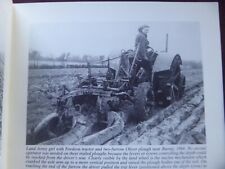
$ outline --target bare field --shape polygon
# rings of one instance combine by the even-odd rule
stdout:
[[[186,77],[186,88],[184,97],[178,101],[166,108],[155,108],[151,118],[139,124],[126,124],[124,130],[120,131],[118,128],[114,134],[107,131],[105,133],[107,139],[103,139],[102,142],[96,142],[92,140],[92,144],[116,144],[114,145],[123,144],[165,144],[201,144],[205,143],[204,107],[203,86],[202,72],[201,69],[184,69],[183,72]],[[27,132],[34,127],[44,118],[49,114],[55,112],[56,97],[61,91],[60,86],[64,84],[71,88],[77,83],[77,74],[84,77],[87,73],[87,69],[83,68],[79,69],[30,69],[29,72],[28,97],[27,114]],[[87,144],[90,138],[83,138],[69,144]],[[91,73],[102,73],[106,71],[105,69],[93,69]],[[96,133],[92,138],[100,136]],[[61,144],[57,140],[56,138],[55,144]],[[117,128],[122,124],[118,124]],[[72,137],[72,133],[68,134]],[[104,131],[103,130],[101,134],[102,136]],[[64,140],[64,137],[59,138]]]

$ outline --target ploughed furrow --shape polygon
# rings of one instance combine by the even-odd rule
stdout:
[[[187,135],[192,128],[197,124],[201,117],[201,113],[202,115],[204,112],[204,105],[202,101],[199,106],[193,110],[191,114],[188,118],[183,121],[181,119],[180,123],[181,124],[176,127],[177,126],[172,126],[176,128],[175,129],[170,131],[171,130],[164,129],[160,135],[149,139],[152,145],[153,144],[158,144],[156,145],[163,144],[170,144],[168,145],[175,144],[185,144],[181,142],[180,141],[182,137],[182,136]],[[193,142],[188,142],[189,144]]]
[[[78,145],[98,145],[107,144],[114,145],[141,144],[172,144],[176,142],[183,143],[184,138],[183,133],[187,133],[193,134],[202,129],[202,124],[204,125],[204,121],[201,123],[198,118],[194,119],[192,123],[196,123],[195,132],[193,125],[187,126],[190,124],[185,125],[185,118],[188,120],[191,113],[203,100],[202,82],[197,82],[192,86],[186,89],[184,96],[181,100],[177,101],[171,105],[164,109],[155,109],[151,116],[148,120],[141,123],[137,125],[135,124],[130,124],[124,127],[124,122],[120,114],[124,114],[120,112],[109,112],[108,126],[102,130],[96,133],[89,135],[90,126],[81,123],[77,123],[75,127],[68,132],[63,135],[49,140],[39,144],[50,145],[52,144],[57,145],[69,145],[73,144]],[[183,120],[184,124],[181,124]]]
[[[82,138],[88,130],[89,128],[87,126],[77,123],[75,128],[71,129],[70,131],[65,134],[55,138],[48,140],[44,142],[40,143],[40,145],[70,145]]]
[[[199,81],[201,82],[196,82],[190,86],[187,86],[185,89],[186,94],[184,95],[189,94],[187,93],[194,89],[200,87],[204,86],[203,85],[203,81]]]
[[[198,107],[197,107],[192,111],[190,116],[179,125],[173,133],[176,136],[174,137],[178,137],[182,135],[182,134],[187,132],[191,130],[199,121],[201,117],[201,114],[205,113],[204,112],[204,101],[202,101]]]
[[[166,118],[170,116],[177,110],[178,110],[184,105],[191,100],[192,100],[196,93],[202,93],[201,86],[202,88],[202,83],[197,83],[197,84],[187,91],[186,91],[185,95],[183,99],[174,103],[166,108],[161,110],[161,111],[154,113],[154,115],[148,120],[133,127],[127,128],[125,128],[124,132],[120,135],[107,142],[106,144],[114,145],[118,145],[123,144],[121,145],[128,144],[136,139],[142,135],[147,131],[156,126]]]
[[[197,132],[200,133],[205,134],[205,119],[204,112],[203,115],[202,113],[199,121],[196,125],[192,130],[193,132]]]
[[[81,123],[76,123],[76,126],[68,132],[60,136],[41,143],[39,144],[44,145],[53,145],[51,144],[58,145],[84,145],[99,145],[103,144],[112,138],[116,136],[122,132],[124,128],[124,122],[119,113],[111,111],[112,112],[108,112],[108,120],[109,122],[107,128],[104,129],[96,133],[87,136],[88,132],[91,128]]]
[[[202,113],[199,121],[198,122],[190,131],[186,132],[185,132],[181,135],[179,139],[178,144],[205,144],[206,142],[205,124],[204,121],[205,117],[204,119],[204,113]]]
[[[87,136],[79,140],[78,142],[77,142],[73,144],[80,145],[101,145],[103,144],[112,138],[116,136],[121,133],[124,127],[124,122],[119,113],[115,112],[109,112],[108,115],[109,121],[112,121],[110,122],[108,127],[104,129],[99,132],[96,133],[89,136]]]
[[[167,144],[167,142],[164,141],[168,139],[168,143],[169,144],[174,143],[175,145],[178,136],[174,137],[167,134],[169,133],[173,133],[173,134],[177,132],[179,135],[179,132],[182,133],[182,131],[189,127],[183,123],[187,118],[189,122],[190,121],[189,117],[191,116],[193,112],[200,112],[203,102],[202,104],[204,98],[203,97],[202,89],[197,93],[196,93],[194,97],[180,108],[175,111],[171,116],[169,116],[156,126],[144,133],[138,138],[129,144],[141,145],[152,144]],[[197,120],[192,123],[197,123],[198,120]],[[196,108],[200,110],[196,110],[197,109],[195,108],[199,106],[200,108],[198,108]],[[199,114],[199,118],[200,120],[200,116]],[[185,126],[180,126],[183,125]]]

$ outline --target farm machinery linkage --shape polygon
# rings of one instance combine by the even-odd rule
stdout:
[[[120,115],[125,123],[127,123],[131,120],[137,122],[143,121],[151,118],[152,110],[153,107],[160,106],[166,107],[183,96],[185,87],[185,76],[182,74],[181,69],[182,61],[180,55],[176,55],[170,58],[167,54],[160,54],[152,49],[148,53],[148,60],[144,60],[151,68],[151,72],[147,72],[141,67],[139,71],[135,72],[137,60],[137,54],[132,50],[122,51],[120,56],[116,58],[107,59],[108,65],[107,71],[104,77],[96,77],[92,75],[91,67],[88,62],[88,75],[85,79],[80,79],[79,83],[73,90],[69,89],[65,86],[63,86],[63,92],[57,99],[56,112],[49,115],[34,128],[29,134],[30,140],[36,140],[30,143],[35,144],[57,137],[66,133],[76,126],[76,119],[72,113],[68,112],[68,108],[72,105],[76,111],[81,113],[85,111],[84,109],[89,107],[95,109],[97,121],[98,124],[104,124],[105,127],[112,125],[112,122],[109,122],[109,117],[110,112],[124,112]],[[117,71],[110,66],[111,60],[119,58],[119,66]],[[151,79],[147,78],[147,73],[151,73]],[[131,108],[127,110],[126,102]],[[168,67],[164,68],[163,64]],[[46,134],[42,134],[44,130]]]

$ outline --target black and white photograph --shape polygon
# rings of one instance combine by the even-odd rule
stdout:
[[[150,20],[149,22],[93,22],[43,23],[32,25],[29,38],[28,69],[28,79],[26,141],[26,145],[156,145],[197,144],[206,144],[204,102],[204,91],[202,65],[201,35],[199,22],[188,21],[171,21],[159,22]]]

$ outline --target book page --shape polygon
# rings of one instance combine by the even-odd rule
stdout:
[[[32,169],[41,168],[64,168],[68,169],[77,168],[100,169],[121,168],[149,168],[220,169],[224,168],[224,129],[222,71],[218,9],[217,3],[131,3],[124,2],[118,3],[89,3],[52,3],[14,4],[15,19],[13,51],[11,66],[9,99],[12,106],[9,109],[9,123],[8,159],[7,168],[12,169],[16,167]],[[16,163],[9,163],[12,159]]]
[[[0,18],[0,168],[4,168],[2,166],[2,157],[3,159],[5,158],[4,153],[4,147],[2,147],[3,142],[4,144],[6,130],[3,131],[6,122],[5,115],[4,107],[6,91],[7,81],[6,79],[8,70],[8,60],[10,53],[11,41],[11,37],[10,33],[11,29],[11,1],[4,0],[0,0],[0,9],[1,13]]]

